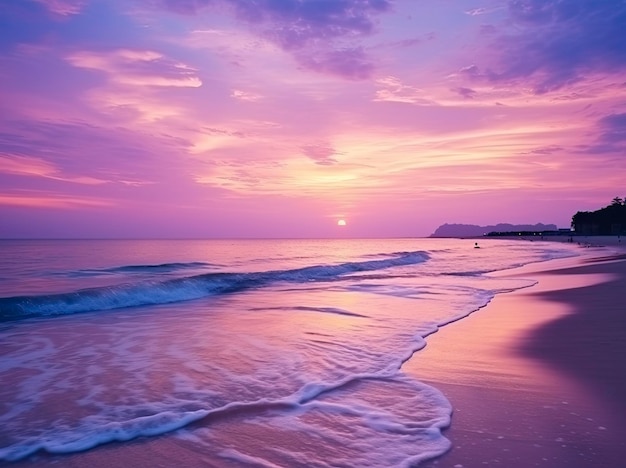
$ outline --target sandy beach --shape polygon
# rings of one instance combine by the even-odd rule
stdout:
[[[622,249],[626,249],[626,237],[618,235],[604,236],[599,235],[595,236],[575,235],[543,236],[514,236],[486,237],[490,239],[513,239],[525,241],[542,241],[568,243],[576,244],[582,247],[616,247]],[[476,237],[475,239],[479,241],[486,238],[484,237]]]
[[[526,467],[533,466],[560,467],[622,466],[626,455],[626,423],[623,417],[626,412],[626,380],[623,363],[626,356],[626,322],[623,317],[626,300],[626,259],[624,255],[606,256],[597,248],[597,258],[589,260],[557,260],[546,264],[532,265],[500,274],[538,279],[538,284],[530,288],[498,296],[485,308],[429,337],[427,347],[405,365],[404,370],[442,390],[454,407],[452,423],[445,435],[452,441],[452,449],[444,456],[423,464],[428,467],[470,468],[484,466]]]
[[[427,338],[427,346],[405,363],[402,371],[441,390],[454,408],[451,425],[444,433],[453,446],[445,455],[419,465],[431,468],[469,468],[491,466],[517,468],[537,466],[548,467],[618,467],[626,458],[626,422],[623,417],[626,412],[626,380],[623,363],[626,356],[626,322],[623,317],[626,298],[626,251],[622,254],[612,248],[584,247],[584,256],[533,264],[491,274],[495,276],[534,279],[539,283],[528,288],[496,296],[487,306],[465,318],[442,328]],[[215,452],[235,441],[261,458],[273,447],[287,446],[324,459],[324,454],[305,434],[278,427],[261,427],[235,413],[215,421],[206,430],[221,434],[214,445],[199,449],[194,440],[168,435],[136,439],[130,443],[110,443],[89,451],[63,455],[39,454],[14,463],[1,461],[0,466],[35,467],[55,465],[71,467],[150,466],[222,467],[261,466],[259,460],[246,463],[217,456]],[[396,392],[394,398],[411,398]]]

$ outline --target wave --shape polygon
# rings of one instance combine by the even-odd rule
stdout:
[[[171,263],[167,263],[151,265],[128,265],[116,267],[97,269],[83,269],[68,273],[63,273],[63,276],[79,277],[96,276],[123,273],[169,273],[184,270],[213,267],[218,265],[203,262],[175,262]]]
[[[255,308],[250,309],[256,311],[292,311],[315,312],[332,314],[355,317],[368,318],[368,316],[348,311],[343,309],[331,307],[321,307],[299,306],[295,306],[291,307],[277,307]]]
[[[352,262],[330,265],[314,265],[297,269],[242,273],[210,273],[160,281],[149,281],[78,290],[73,292],[57,294],[0,298],[0,321],[8,321],[34,317],[70,314],[139,306],[171,303],[258,288],[281,282],[296,283],[305,283],[319,281],[331,281],[355,273],[412,265],[424,262],[429,258],[426,252],[405,252],[383,259]]]
[[[289,413],[300,414],[309,411],[349,417],[353,430],[368,430],[376,434],[391,433],[395,435],[399,434],[413,446],[421,441],[416,436],[423,436],[428,442],[429,447],[435,447],[443,454],[450,446],[441,431],[450,424],[451,406],[443,394],[433,387],[406,377],[397,375],[399,362],[378,372],[354,374],[335,382],[308,382],[292,394],[276,399],[261,398],[253,401],[234,401],[216,408],[202,408],[190,411],[165,410],[125,420],[102,423],[96,418],[86,418],[84,425],[73,429],[63,428],[45,436],[25,439],[13,445],[0,448],[0,460],[19,461],[35,453],[66,454],[89,450],[97,446],[113,442],[126,442],[142,437],[160,436],[185,427],[202,427],[214,422],[239,416],[248,417],[268,416],[270,412],[274,415],[284,416]],[[426,398],[434,408],[423,418],[406,420],[400,412],[393,412],[394,407],[381,409],[366,402],[352,403],[327,401],[320,397],[334,392],[338,393],[352,385],[368,383],[392,383],[410,388],[412,397],[407,403],[414,408]]]

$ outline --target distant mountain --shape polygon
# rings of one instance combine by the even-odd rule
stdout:
[[[482,236],[491,232],[529,231],[557,231],[557,226],[553,224],[544,224],[540,223],[533,225],[517,225],[502,223],[496,225],[484,226],[464,224],[444,224],[438,227],[430,237],[473,237]]]

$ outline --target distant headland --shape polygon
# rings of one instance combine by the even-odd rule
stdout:
[[[604,236],[611,235],[615,236],[626,235],[626,198],[615,197],[610,204],[595,211],[579,211],[572,216],[571,229],[559,229],[553,224],[511,224],[505,223],[483,226],[468,224],[444,224],[440,226],[429,237],[449,238],[454,237],[469,237],[515,235],[545,235],[600,235]]]
[[[493,232],[528,232],[557,231],[557,226],[553,224],[545,224],[539,223],[531,225],[529,224],[518,224],[499,223],[501,224],[483,226],[468,224],[444,224],[438,227],[429,237],[477,237],[484,236]]]

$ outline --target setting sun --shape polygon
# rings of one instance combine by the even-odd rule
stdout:
[[[346,222],[344,219],[341,219],[337,221],[337,225],[340,226],[346,226],[347,223]]]

